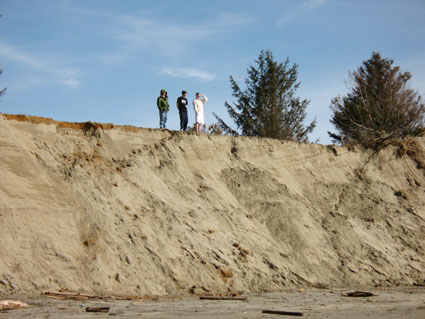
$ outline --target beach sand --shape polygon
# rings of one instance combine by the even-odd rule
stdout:
[[[378,296],[361,298],[342,297],[341,293],[348,290],[320,290],[290,291],[257,295],[249,295],[247,301],[221,301],[201,300],[195,297],[180,299],[160,299],[156,301],[133,301],[129,300],[87,301],[56,300],[43,297],[23,298],[31,306],[26,309],[0,312],[0,318],[16,319],[25,318],[54,318],[58,319],[85,318],[160,318],[167,319],[186,318],[190,319],[201,318],[248,318],[281,318],[296,317],[271,314],[263,314],[262,310],[288,311],[302,313],[304,318],[324,318],[335,319],[343,318],[358,319],[362,318],[387,319],[398,319],[402,318],[421,319],[425,318],[425,289],[411,288],[401,289],[372,290]],[[109,311],[105,313],[94,313],[86,312],[86,307],[110,307]]]

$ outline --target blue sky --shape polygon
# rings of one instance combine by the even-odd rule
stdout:
[[[206,114],[207,125],[215,122],[212,111],[227,119],[224,101],[233,101],[228,77],[232,75],[242,87],[249,66],[253,65],[261,50],[270,49],[278,61],[284,61],[288,56],[292,63],[298,63],[300,87],[296,94],[311,101],[307,110],[309,122],[316,117],[318,124],[309,140],[320,139],[320,143],[331,143],[326,131],[335,131],[329,122],[330,114],[329,106],[332,98],[347,91],[348,72],[355,69],[375,51],[395,60],[395,64],[414,75],[409,86],[425,95],[425,1],[421,0],[302,0],[298,1],[270,0],[257,1],[251,0],[203,1],[181,0],[0,0],[0,67],[4,69],[0,81],[0,88],[7,87],[7,94],[0,98],[0,112],[43,116],[65,121],[86,121],[109,122],[156,128],[159,124],[156,100],[161,88],[168,90],[171,106],[168,122],[169,129],[179,129],[179,123],[175,102],[183,88],[191,101],[197,91],[207,95]],[[194,112],[189,108],[189,123],[193,124]]]

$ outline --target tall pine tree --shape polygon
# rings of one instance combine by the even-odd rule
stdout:
[[[214,114],[220,126],[227,134],[266,137],[287,140],[308,141],[308,134],[312,132],[316,124],[316,120],[312,121],[308,126],[304,126],[306,111],[309,101],[295,96],[296,91],[300,84],[297,80],[297,64],[290,66],[289,57],[282,64],[275,61],[271,51],[261,51],[255,66],[250,66],[248,70],[248,77],[245,81],[246,89],[242,91],[234,78],[230,76],[231,87],[236,101],[231,105],[226,101],[225,106],[231,119],[235,122],[237,129],[233,129],[221,119],[218,115]]]
[[[334,140],[342,142],[354,141],[366,147],[376,148],[383,145],[385,141],[408,136],[416,136],[425,130],[425,105],[420,95],[407,85],[412,75],[408,72],[400,72],[399,66],[393,66],[393,60],[382,58],[379,53],[374,52],[369,60],[365,61],[356,71],[350,73],[351,84],[348,95],[334,98],[331,104],[332,115],[331,120],[338,133],[328,133]]]

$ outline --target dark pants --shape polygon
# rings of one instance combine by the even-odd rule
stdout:
[[[180,120],[180,129],[186,131],[188,123],[188,118],[187,109],[183,109],[185,110],[179,110]]]

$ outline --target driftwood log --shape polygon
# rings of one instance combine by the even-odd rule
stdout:
[[[269,314],[285,315],[292,316],[303,316],[303,313],[299,312],[284,311],[272,310],[263,310],[262,313]]]
[[[26,303],[21,301],[15,300],[2,300],[4,301],[0,301],[0,311],[3,310],[10,310],[22,308],[27,308],[29,305]]]
[[[109,312],[110,308],[111,307],[86,307],[86,312]]]
[[[247,297],[243,296],[200,296],[200,299],[203,300],[231,300],[246,301],[247,299]]]
[[[376,296],[376,294],[369,292],[358,291],[355,291],[351,292],[343,293],[342,296],[347,297],[367,297]]]
[[[62,299],[84,300],[93,299],[112,299],[112,297],[106,296],[101,296],[82,294],[78,293],[66,292],[46,292],[42,294],[44,295],[51,298]]]

